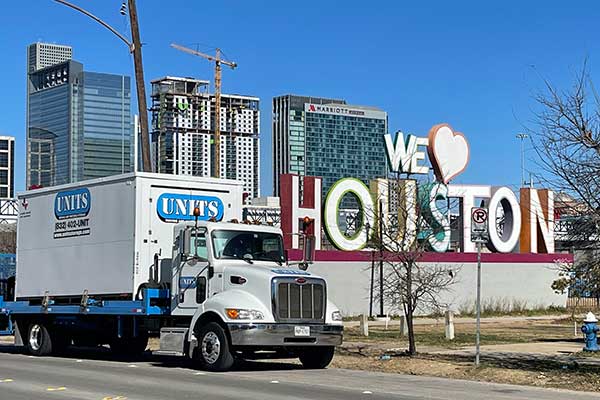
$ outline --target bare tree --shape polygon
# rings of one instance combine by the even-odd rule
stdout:
[[[571,88],[561,91],[545,79],[545,90],[535,97],[538,107],[534,121],[535,127],[530,129],[534,148],[537,154],[537,159],[542,171],[538,179],[558,192],[555,202],[557,240],[561,243],[563,248],[571,249],[576,255],[574,263],[561,263],[559,267],[559,277],[551,287],[560,294],[570,289],[570,296],[598,297],[600,293],[600,260],[595,252],[600,246],[600,100],[587,71],[587,66],[585,62],[582,70],[577,74]]]
[[[439,300],[443,293],[449,291],[456,278],[457,268],[453,269],[448,266],[423,262],[423,257],[426,252],[431,251],[432,242],[439,240],[449,240],[449,221],[446,227],[439,222],[439,217],[448,218],[448,213],[438,211],[435,204],[444,203],[443,207],[448,208],[448,203],[443,193],[446,186],[427,184],[417,185],[417,181],[396,179],[390,181],[391,190],[396,192],[390,198],[395,200],[390,206],[394,217],[380,218],[385,212],[378,212],[380,219],[372,245],[379,248],[385,247],[386,251],[379,253],[384,266],[383,281],[383,299],[389,308],[403,312],[406,318],[409,345],[407,353],[414,356],[417,352],[414,328],[414,318],[416,313],[425,313],[438,312],[448,307]],[[383,203],[378,199],[379,206]]]

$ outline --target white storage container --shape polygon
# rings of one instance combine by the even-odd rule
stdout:
[[[16,299],[29,299],[43,296],[46,292],[52,297],[82,295],[86,289],[89,294],[132,299],[140,285],[148,280],[155,253],[161,253],[160,259],[171,258],[174,223],[194,219],[192,213],[195,206],[199,206],[201,213],[200,220],[214,217],[218,220],[242,219],[242,182],[229,180],[146,173],[132,173],[19,193],[19,217],[17,233]]]

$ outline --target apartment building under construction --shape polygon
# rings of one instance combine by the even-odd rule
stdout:
[[[155,171],[162,173],[201,176],[213,176],[214,166],[214,118],[215,96],[209,92],[209,81],[177,77],[166,77],[152,81],[152,140]],[[229,94],[222,94],[220,108],[220,177],[244,181],[244,190],[247,200],[259,196],[259,98],[255,97]]]

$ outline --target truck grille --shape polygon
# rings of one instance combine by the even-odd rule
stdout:
[[[275,278],[272,285],[273,291],[273,302],[274,314],[279,321],[286,321],[290,322],[299,321],[308,321],[321,322],[324,320],[326,295],[325,290],[325,282],[320,279]]]

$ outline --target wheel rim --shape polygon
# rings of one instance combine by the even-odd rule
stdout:
[[[41,326],[36,324],[31,327],[29,337],[29,343],[31,348],[36,351],[40,349],[41,348],[42,338],[42,333]]]
[[[205,334],[203,339],[201,348],[203,357],[206,362],[210,364],[215,363],[219,357],[220,353],[220,341],[217,335],[213,332],[209,332]]]

